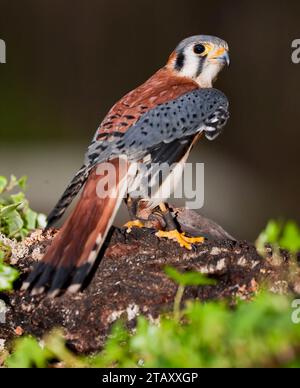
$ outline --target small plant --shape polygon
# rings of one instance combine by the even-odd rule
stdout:
[[[0,233],[9,238],[21,239],[27,236],[30,231],[39,228],[43,228],[45,225],[45,216],[34,211],[29,207],[29,203],[25,196],[27,178],[25,177],[18,179],[12,175],[9,181],[5,176],[0,176]]]
[[[74,355],[65,345],[62,332],[58,330],[53,330],[49,335],[45,336],[43,346],[34,338],[29,336],[18,339],[15,343],[15,349],[12,355],[7,358],[6,365],[11,368],[30,368],[32,367],[43,368],[47,367],[52,360],[57,360],[64,363],[64,367],[69,367],[78,368],[88,366],[88,359],[84,362],[82,361],[86,358]]]
[[[12,290],[14,281],[19,277],[19,273],[17,270],[10,266],[5,264],[3,253],[3,252],[0,251],[0,291],[3,291]]]
[[[266,227],[259,236],[256,243],[257,248],[259,252],[264,253],[266,243],[267,244],[271,244],[275,250],[280,248],[285,249],[295,255],[300,252],[300,229],[296,222],[292,221],[284,222],[280,221],[270,220]]]
[[[293,324],[291,318],[291,301],[289,297],[269,294],[264,292],[255,298],[253,302],[240,301],[235,309],[230,309],[225,302],[215,302],[201,303],[197,301],[189,301],[182,312],[182,321],[178,321],[170,314],[160,316],[159,324],[152,323],[144,317],[139,317],[134,334],[130,334],[121,321],[114,325],[103,351],[96,355],[88,357],[75,355],[66,347],[61,332],[54,331],[45,337],[42,347],[37,340],[30,337],[21,338],[16,341],[14,352],[6,358],[5,364],[9,367],[45,367],[60,362],[65,367],[157,367],[161,368],[196,367],[300,367],[299,343],[300,339],[300,325]]]
[[[43,228],[45,225],[45,216],[34,211],[30,207],[24,193],[26,186],[27,179],[25,176],[18,179],[14,176],[11,176],[9,180],[5,176],[0,176],[0,234],[6,238],[20,240],[27,236],[29,232],[37,228]],[[11,253],[10,246],[0,241],[0,291],[11,290],[13,286],[13,282],[18,278],[18,271],[7,264]]]
[[[167,266],[165,269],[166,274],[174,281],[179,285],[175,298],[174,303],[174,307],[173,311],[175,321],[179,321],[181,317],[181,303],[184,292],[186,286],[194,286],[215,285],[217,281],[210,279],[198,272],[192,271],[187,272],[183,273],[178,272],[175,268]]]

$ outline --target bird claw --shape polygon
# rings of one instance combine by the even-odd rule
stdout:
[[[125,224],[125,225],[123,226],[127,228],[126,232],[129,233],[131,232],[133,227],[142,228],[144,227],[144,225],[142,221],[138,220],[133,220],[135,221],[130,221]]]
[[[156,236],[160,238],[165,238],[176,241],[180,246],[185,248],[189,250],[193,250],[192,249],[193,244],[202,243],[205,241],[204,237],[189,237],[185,236],[185,233],[181,233],[177,230],[173,230],[171,231],[160,231],[156,233]]]

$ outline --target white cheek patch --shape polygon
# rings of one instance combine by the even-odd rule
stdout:
[[[184,53],[185,59],[183,67],[180,73],[183,76],[191,78],[194,78],[198,71],[199,65],[199,57],[194,54],[192,50],[192,47],[189,47],[185,49]]]
[[[199,76],[196,80],[197,83],[202,87],[208,88],[212,87],[212,84],[214,80],[220,71],[222,66],[221,64],[216,62],[217,63],[210,63],[205,66],[202,70],[201,74]]]

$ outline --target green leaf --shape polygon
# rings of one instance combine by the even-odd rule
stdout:
[[[11,193],[10,198],[13,202],[14,203],[22,203],[22,205],[25,200],[25,194],[22,192],[20,192],[16,194],[12,194]]]
[[[45,368],[51,360],[55,359],[62,362],[65,367],[81,368],[89,366],[90,361],[87,357],[83,363],[84,358],[76,355],[69,350],[66,346],[62,331],[58,330],[55,330],[45,337],[43,346],[41,346],[37,340],[28,336],[18,339],[15,343],[13,354],[6,359],[5,363],[8,368]]]
[[[9,290],[11,290],[13,288],[13,284],[16,279],[18,278],[19,274],[19,272],[15,269],[11,267],[4,264],[0,264],[0,291]]]
[[[28,235],[29,231],[28,229],[23,227],[22,229],[18,231],[17,237],[22,239],[22,240],[26,238]]]
[[[266,237],[268,242],[271,243],[276,243],[278,240],[281,232],[282,224],[279,222],[273,221],[271,220],[268,224],[265,231]]]
[[[25,218],[26,226],[28,230],[32,230],[36,228],[37,221],[38,215],[38,214],[29,208],[29,209],[26,210],[25,214]]]
[[[22,203],[18,202],[20,203],[16,203],[9,205],[5,206],[1,208],[0,209],[0,218],[4,218],[7,217],[17,209]]]
[[[31,368],[33,367],[42,368],[46,367],[48,361],[51,359],[52,355],[48,349],[43,349],[40,345],[36,339],[29,337],[18,339],[15,344],[14,352],[6,361],[6,366],[10,368]]]
[[[7,177],[1,176],[0,177],[0,194],[4,191],[8,183],[7,179],[5,178]]]
[[[285,226],[283,231],[282,236],[279,242],[279,245],[283,248],[288,250],[293,253],[298,253],[300,250],[300,229],[296,223],[292,221],[289,221]]]
[[[282,227],[282,223],[277,221],[271,220],[270,220],[267,225],[265,229],[263,230],[258,239],[260,243],[262,246],[268,243],[273,244],[278,242],[280,235]]]
[[[20,214],[15,210],[14,211],[9,213],[5,218],[6,224],[7,222],[8,233],[8,237],[13,237],[23,228],[24,222]]]
[[[285,224],[281,221],[277,221],[271,220],[265,229],[260,235],[256,243],[257,249],[263,253],[264,251],[265,244],[269,243],[276,248],[282,248],[287,250],[294,254],[300,252],[300,229],[296,222],[290,221]]]
[[[18,182],[18,186],[23,190],[26,191],[27,187],[27,180],[28,180],[27,176],[24,176],[18,179],[20,180],[16,181]]]
[[[190,272],[182,273],[178,272],[175,268],[171,267],[166,267],[165,269],[165,273],[173,280],[177,283],[183,286],[198,286],[211,285],[215,285],[216,281],[212,279],[207,278],[206,276],[198,272]]]

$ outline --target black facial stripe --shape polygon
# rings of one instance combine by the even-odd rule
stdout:
[[[202,57],[199,57],[199,62],[197,71],[196,76],[196,78],[201,74],[203,67],[204,62],[206,58],[206,56]]]
[[[185,60],[185,56],[183,52],[179,52],[181,53],[178,53],[177,60],[176,58],[175,68],[177,71],[181,71],[184,65]]]

